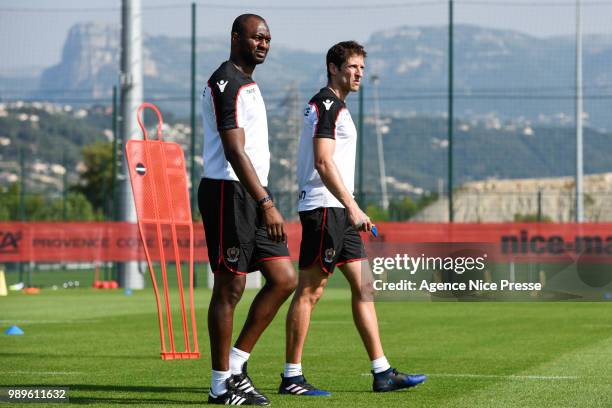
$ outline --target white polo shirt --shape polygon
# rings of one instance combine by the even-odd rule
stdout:
[[[304,125],[299,142],[297,174],[299,189],[298,211],[306,211],[321,207],[345,207],[331,193],[323,183],[314,165],[314,157],[313,138],[319,137],[335,139],[336,143],[333,159],[346,188],[352,195],[354,191],[355,163],[356,151],[357,131],[345,103],[340,99],[328,88],[323,88],[309,101],[304,113]]]
[[[202,95],[202,112],[204,139],[203,148],[203,158],[204,166],[203,177],[214,179],[239,181],[230,163],[226,160],[220,136],[220,131],[238,128],[243,128],[245,133],[245,151],[254,167],[260,182],[263,186],[267,186],[270,163],[270,155],[268,141],[268,129],[265,105],[260,90],[252,78],[239,71],[230,61],[226,61],[212,74]]]

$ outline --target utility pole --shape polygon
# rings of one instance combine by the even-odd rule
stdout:
[[[583,198],[583,104],[582,69],[582,27],[581,0],[576,0],[576,171],[575,190],[576,208],[575,221],[580,224],[584,219]]]
[[[122,17],[121,40],[122,44],[121,61],[121,112],[122,120],[121,124],[122,146],[125,147],[128,140],[140,134],[136,119],[137,110],[142,102],[143,96],[142,47],[141,4],[140,0],[122,0]],[[121,167],[121,185],[120,189],[121,211],[120,217],[122,221],[136,223],[136,212],[128,174],[126,155],[123,153]],[[118,268],[120,285],[125,288],[144,289],[144,274],[139,271],[138,260],[119,263]]]

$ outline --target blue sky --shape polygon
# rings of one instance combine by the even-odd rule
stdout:
[[[447,24],[447,1],[425,0],[338,0],[332,3],[327,0],[294,1],[278,0],[262,0],[256,3],[236,0],[209,0],[198,2],[198,36],[211,36],[228,35],[230,25],[235,16],[244,12],[254,12],[262,15],[269,21],[274,43],[299,49],[318,51],[339,40],[352,39],[365,41],[372,32],[402,25],[438,25]],[[0,73],[24,66],[48,66],[58,62],[61,56],[61,49],[69,27],[78,22],[96,21],[120,24],[119,0],[20,0],[0,0]],[[511,29],[538,36],[574,35],[575,9],[573,0],[538,0],[529,2],[508,0],[456,0],[455,21],[496,28]],[[142,0],[143,14],[143,31],[147,34],[163,34],[173,36],[187,36],[190,31],[190,0]],[[612,35],[612,3],[583,0],[584,32]]]

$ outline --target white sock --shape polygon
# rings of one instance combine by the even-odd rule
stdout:
[[[383,372],[389,369],[390,365],[386,357],[383,354],[383,356],[377,359],[371,361],[372,369],[372,371],[376,374]]]
[[[251,354],[234,347],[233,346],[230,353],[229,360],[230,370],[232,375],[236,375],[241,374],[243,365],[249,358]]]
[[[220,371],[212,370],[211,388],[211,392],[216,396],[222,395],[227,392],[226,381],[231,375],[231,371]]]
[[[302,367],[301,363],[294,364],[292,363],[286,363],[285,366],[283,375],[285,378],[290,377],[298,376],[303,374],[302,371]]]

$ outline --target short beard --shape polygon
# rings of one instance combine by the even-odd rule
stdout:
[[[265,59],[262,61],[258,61],[254,54],[248,53],[250,52],[245,52],[242,56],[244,61],[248,64],[253,66],[258,65],[264,62],[266,60]]]

